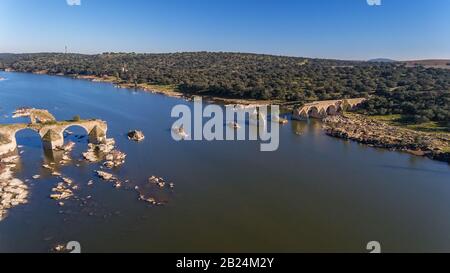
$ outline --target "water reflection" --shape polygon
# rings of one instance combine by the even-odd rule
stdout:
[[[307,132],[308,126],[309,125],[305,122],[296,121],[292,121],[291,123],[290,121],[291,127],[293,132],[298,135],[302,135]]]
[[[379,167],[383,168],[387,168],[395,170],[409,171],[418,172],[422,172],[439,174],[448,175],[448,171],[442,170],[436,170],[423,168],[411,167],[400,166],[392,165],[379,165]]]
[[[15,172],[20,172],[26,169],[31,169],[36,171],[40,160],[42,160],[44,150],[42,144],[41,138],[39,134],[34,131],[29,129],[25,129],[20,131],[16,133],[17,149],[14,153],[20,157],[15,168]],[[26,158],[34,158],[34,161],[23,160]]]
[[[44,164],[48,164],[52,163],[59,162],[61,161],[64,154],[64,152],[63,151],[59,151],[48,149],[43,149],[44,155]]]

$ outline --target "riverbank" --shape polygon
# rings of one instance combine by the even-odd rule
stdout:
[[[195,97],[200,95],[194,95],[184,93],[178,90],[176,85],[163,85],[144,83],[137,84],[124,82],[113,76],[106,75],[99,77],[100,76],[90,75],[66,74],[60,73],[56,74],[50,73],[46,70],[32,71],[31,73],[39,75],[43,75],[62,76],[77,79],[87,80],[93,82],[111,83],[117,88],[130,89],[137,89],[155,94],[159,94],[171,97],[183,99],[190,101]],[[222,104],[249,105],[276,105],[284,102],[283,101],[277,100],[261,100],[238,98],[216,97],[218,96],[201,95],[204,100],[208,102]],[[16,72],[29,73],[22,71],[18,71],[8,68],[4,72]]]
[[[416,131],[396,126],[393,126],[375,119],[362,115],[350,113],[346,113],[341,116],[330,116],[324,119],[323,127],[327,135],[334,137],[351,140],[374,147],[387,149],[397,151],[407,152],[414,155],[428,157],[432,159],[450,163],[450,134],[446,133],[429,133]]]
[[[101,77],[89,75],[88,76],[82,75],[73,75],[57,74],[57,76],[65,76],[77,79],[89,80],[90,81],[95,82],[112,83],[116,88],[133,89],[137,89],[155,94],[159,94],[164,95],[170,97],[179,98],[191,101],[196,95],[192,95],[184,93],[178,90],[176,85],[161,85],[145,83],[136,84],[132,83],[128,83],[120,81],[115,77],[106,75]],[[212,96],[204,95],[201,97],[206,101],[213,103],[227,104],[246,105],[265,105],[278,104],[282,101],[266,100],[242,99]],[[34,74],[49,74],[44,71],[40,71]]]

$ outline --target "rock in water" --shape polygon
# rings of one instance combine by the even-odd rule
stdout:
[[[137,142],[141,141],[145,139],[145,137],[142,131],[135,130],[128,132],[128,137],[130,140],[137,141]]]
[[[115,179],[115,178],[112,174],[101,171],[96,171],[96,172],[98,176],[99,177],[104,180],[109,181]]]

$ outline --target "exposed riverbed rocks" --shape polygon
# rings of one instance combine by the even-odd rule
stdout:
[[[98,177],[105,181],[114,183],[113,184],[114,188],[121,188],[122,186],[122,181],[120,181],[117,177],[110,173],[102,171],[95,171]],[[128,181],[129,180],[125,181],[128,182]]]
[[[112,174],[102,171],[96,171],[97,176],[102,179],[106,181],[112,181],[116,179]]]
[[[163,178],[155,176],[151,176],[145,184],[140,186],[136,186],[135,189],[139,195],[139,200],[146,202],[152,205],[162,206],[166,203],[163,199],[165,199],[160,194],[166,189],[173,190],[175,186],[174,183],[168,182]]]
[[[90,162],[106,161],[102,164],[106,167],[109,168],[119,167],[125,163],[126,154],[116,149],[115,148],[115,139],[105,139],[104,141],[98,144],[88,143],[88,151],[83,154],[84,159]]]
[[[116,143],[114,139],[103,136],[94,138],[96,142],[88,144],[88,150],[82,154],[81,158],[71,158],[76,155],[72,152],[77,144],[71,141],[64,145],[52,147],[52,156],[49,162],[42,163],[42,168],[40,173],[34,174],[23,182],[13,177],[13,170],[20,159],[21,153],[17,152],[15,156],[6,156],[0,157],[0,221],[4,219],[11,208],[28,202],[29,189],[26,183],[31,183],[30,185],[42,179],[48,179],[55,180],[55,184],[51,189],[47,196],[55,201],[61,207],[66,207],[69,214],[74,207],[72,202],[76,201],[80,201],[79,207],[83,207],[87,204],[87,200],[91,199],[91,195],[85,192],[89,188],[95,187],[94,180],[89,180],[85,189],[82,184],[77,183],[66,175],[66,167],[73,164],[78,167],[83,166],[82,162],[91,163],[98,165],[98,170],[94,173],[99,179],[112,184],[115,188],[136,189],[139,195],[139,199],[154,205],[161,205],[168,202],[168,196],[174,188],[174,184],[166,181],[160,177],[152,177],[141,185],[133,184],[128,180],[121,180],[116,174],[115,170],[111,170],[122,166],[125,162],[127,155],[116,148]],[[134,130],[128,134],[129,139],[138,142],[144,140],[145,137],[142,131]],[[24,108],[22,111],[16,112],[16,115],[27,116],[36,112],[35,109]],[[43,115],[35,115],[36,123],[45,120]],[[74,134],[68,131],[65,131],[65,137]],[[184,134],[184,129],[180,128],[179,132]],[[61,209],[59,213],[64,213],[67,211]],[[89,134],[90,140],[93,135]],[[89,215],[94,214],[90,211]],[[45,112],[37,112],[40,114]]]
[[[26,204],[29,193],[28,187],[25,183],[20,180],[13,177],[11,169],[15,167],[19,158],[18,156],[10,156],[6,157],[0,158],[0,221],[2,221],[7,215],[8,210],[14,207],[18,206],[22,204]]]
[[[104,166],[108,168],[118,167],[125,163],[126,154],[122,152],[117,150],[113,150],[105,156],[106,163],[105,161]]]
[[[62,165],[65,165],[71,162],[72,158],[71,160],[70,154],[74,148],[76,144],[73,142],[68,142],[68,143],[62,146],[57,148],[56,151],[62,151],[63,153],[63,155],[60,162],[58,162]]]
[[[59,201],[61,200],[65,200],[73,196],[74,195],[73,190],[77,190],[77,186],[72,185],[74,184],[72,180],[68,178],[63,177],[61,183],[60,181],[56,187],[52,189],[53,194],[50,197],[55,200]]]
[[[102,160],[104,156],[113,151],[115,147],[115,140],[113,139],[106,139],[102,142],[97,144],[91,143],[88,144],[88,151],[84,153],[83,152],[83,157],[90,162],[97,162]]]
[[[445,134],[436,134],[420,132],[386,124],[382,122],[376,121],[361,115],[351,114],[353,115],[335,116],[330,116],[324,119],[324,129],[326,133],[331,136],[355,141],[375,147],[408,152],[415,155],[422,156],[426,156],[433,159],[448,162],[450,163],[450,153],[447,151],[450,146],[450,140]]]

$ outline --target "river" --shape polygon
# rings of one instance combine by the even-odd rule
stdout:
[[[16,108],[25,106],[47,109],[59,120],[70,119],[76,115],[86,118],[98,118],[108,122],[108,137],[115,138],[118,148],[129,156],[122,167],[111,171],[117,176],[130,181],[127,186],[117,189],[95,177],[94,172],[100,165],[81,162],[60,168],[60,172],[74,180],[79,187],[74,198],[61,207],[48,196],[59,179],[50,175],[40,166],[51,161],[51,155],[44,153],[38,134],[27,130],[17,133],[17,139],[22,155],[14,176],[28,183],[30,191],[29,203],[11,209],[7,218],[0,223],[0,252],[49,252],[55,245],[72,241],[80,242],[83,252],[367,252],[366,246],[369,241],[379,241],[384,252],[450,252],[450,168],[448,164],[406,154],[371,148],[366,146],[329,137],[322,132],[318,121],[302,122],[292,121],[280,129],[280,148],[274,152],[260,152],[260,143],[253,141],[173,141],[170,128],[175,120],[169,116],[173,106],[181,103],[192,107],[192,103],[179,99],[138,91],[118,88],[106,83],[98,83],[55,76],[0,72],[6,80],[0,82],[0,123],[24,122],[24,119],[12,119],[11,114]],[[152,206],[139,200],[134,186],[144,186],[151,175],[160,176],[175,184],[174,189],[155,190],[155,196],[166,204],[162,206]],[[80,128],[72,127],[73,135],[67,137],[77,142],[72,158],[78,159],[88,145]],[[147,138],[142,143],[130,142],[125,135],[130,129],[141,129]],[[40,180],[30,179],[35,174],[41,174]],[[91,187],[86,184],[91,179],[95,182]]]

